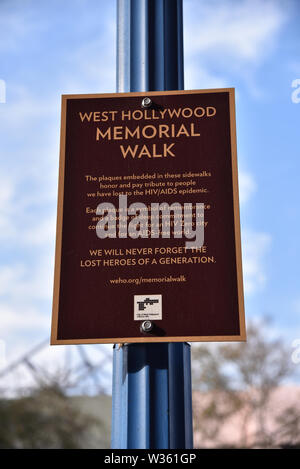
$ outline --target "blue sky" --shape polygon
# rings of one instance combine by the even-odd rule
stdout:
[[[0,79],[6,83],[6,103],[0,103],[0,340],[5,342],[8,362],[49,335],[51,315],[60,120],[60,94],[115,92],[115,30],[116,8],[114,0],[0,0]],[[246,313],[247,318],[259,318],[267,314],[273,318],[273,331],[280,334],[290,342],[300,337],[299,238],[299,182],[300,162],[299,137],[300,105],[292,102],[292,81],[300,77],[300,6],[298,0],[184,0],[185,89],[236,87],[237,128]]]

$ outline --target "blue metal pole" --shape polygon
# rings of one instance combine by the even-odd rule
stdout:
[[[129,344],[114,347],[112,420],[112,448],[127,449],[188,449],[193,447],[191,374],[190,344],[184,343],[156,343],[154,344]],[[117,92],[183,89],[183,41],[182,0],[118,0],[117,35]]]

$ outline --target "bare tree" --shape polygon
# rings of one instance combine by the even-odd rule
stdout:
[[[278,441],[284,441],[284,437],[290,436],[300,422],[300,409],[291,408],[288,413],[286,408],[282,414],[274,416],[276,430],[270,430],[266,423],[270,420],[270,404],[274,392],[285,379],[292,375],[294,371],[290,357],[290,350],[280,339],[268,338],[267,327],[267,321],[259,325],[250,324],[247,329],[247,343],[242,343],[215,345],[201,345],[193,348],[193,379],[194,387],[202,392],[201,405],[197,404],[195,410],[195,425],[204,439],[210,439],[215,441],[216,446],[222,446],[220,435],[222,427],[228,420],[238,414],[240,425],[240,431],[239,446],[246,447],[252,446],[267,447],[278,446]],[[249,433],[249,422],[255,422],[255,431],[251,430],[251,437]]]

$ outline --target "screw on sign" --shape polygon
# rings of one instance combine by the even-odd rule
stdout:
[[[152,100],[148,97],[144,97],[146,98],[143,98],[142,102],[142,106],[143,108],[147,108],[151,107],[152,103]]]
[[[148,321],[143,321],[143,323],[141,325],[141,330],[144,332],[149,332],[153,329],[153,325],[151,321],[147,320]]]

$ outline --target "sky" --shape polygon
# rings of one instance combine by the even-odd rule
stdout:
[[[116,92],[116,5],[114,0],[0,0],[0,368],[50,335],[56,219],[61,94]],[[300,3],[296,0],[184,0],[184,36],[185,90],[235,87],[240,198],[246,318],[256,320],[268,315],[272,320],[272,333],[279,334],[290,344],[300,338],[300,327],[299,198],[300,148],[299,144],[300,98]],[[52,347],[47,354],[54,361],[59,352]]]

